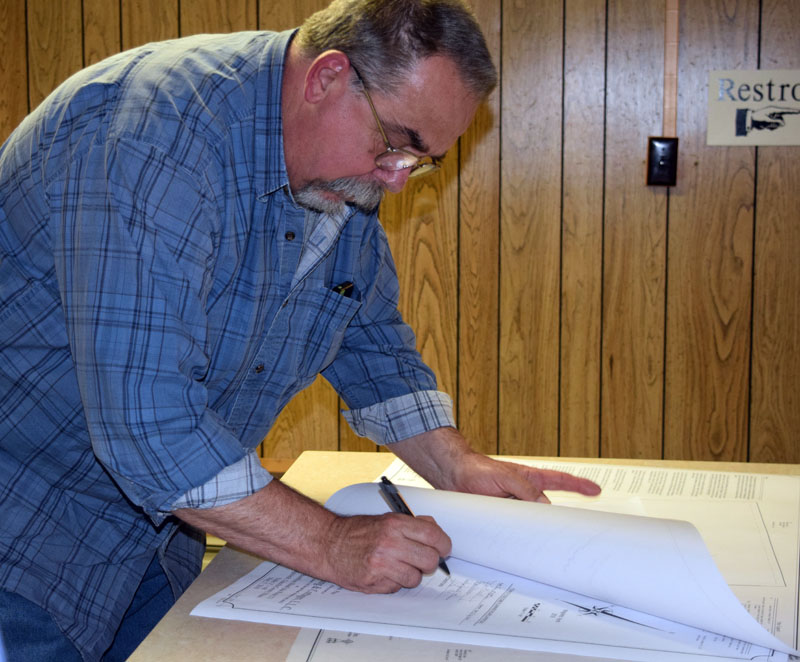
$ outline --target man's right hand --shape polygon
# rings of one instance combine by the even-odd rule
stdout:
[[[435,571],[440,558],[450,555],[451,543],[449,538],[430,517],[411,517],[407,515],[389,513],[379,516],[336,517],[330,529],[332,543],[326,561],[330,568],[329,574],[334,582],[346,588],[367,593],[386,593],[417,586],[424,575]]]
[[[424,575],[436,569],[439,557],[449,556],[451,543],[446,534],[428,517],[413,517],[392,513],[379,516],[340,517],[276,480],[265,487],[252,495],[228,505],[206,509],[180,509],[173,513],[181,519],[246,551],[317,578],[333,582],[345,588],[370,593],[386,593],[417,586]]]

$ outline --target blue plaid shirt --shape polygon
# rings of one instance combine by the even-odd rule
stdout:
[[[414,348],[414,337],[397,312],[398,284],[387,241],[376,215],[349,210],[338,217],[305,212],[292,200],[283,157],[281,87],[284,54],[293,33],[252,33],[190,38],[148,45],[110,58],[71,77],[19,126],[0,153],[0,585],[46,608],[87,659],[97,659],[108,646],[148,564],[156,552],[177,595],[197,573],[202,552],[201,536],[169,514],[177,507],[211,507],[242,498],[270,482],[254,451],[290,398],[322,372],[350,407],[345,416],[357,433],[384,444],[453,422],[450,402]],[[354,283],[349,297],[333,289],[345,281]]]

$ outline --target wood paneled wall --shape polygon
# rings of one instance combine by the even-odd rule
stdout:
[[[405,193],[388,197],[381,211],[401,276],[403,313],[417,332],[419,349],[456,401],[459,425],[479,450],[511,454],[702,459],[800,462],[800,159],[799,147],[709,147],[705,145],[706,85],[710,69],[800,69],[800,16],[794,0],[684,0],[680,15],[678,131],[681,146],[677,186],[668,190],[644,185],[646,138],[662,132],[664,2],[653,0],[473,0],[501,74],[501,83],[437,175],[409,185]],[[114,52],[145,42],[201,32],[288,28],[324,4],[326,0],[0,0],[0,139],[69,74]],[[304,449],[375,450],[371,443],[355,437],[339,417],[336,393],[320,379],[289,406],[263,445],[266,457],[293,458]]]

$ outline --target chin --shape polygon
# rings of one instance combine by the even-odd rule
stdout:
[[[313,182],[294,193],[295,200],[303,207],[324,213],[333,214],[342,214],[348,205],[370,214],[377,209],[383,197],[384,192],[383,188],[372,181],[368,181],[346,178],[329,182]]]

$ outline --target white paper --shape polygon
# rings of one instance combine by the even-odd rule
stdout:
[[[387,596],[369,596],[350,592],[271,564],[264,564],[242,580],[195,608],[194,614],[363,633],[455,642],[475,646],[494,646],[635,660],[712,659],[748,659],[769,655],[769,647],[791,653],[792,647],[782,643],[759,626],[730,592],[695,529],[688,523],[403,487],[402,492],[415,514],[432,514],[453,540],[452,577],[439,572],[426,578],[419,588]],[[386,512],[375,484],[363,484],[342,490],[329,501],[330,508],[343,514]],[[640,510],[650,502],[625,484],[646,484],[643,478],[611,473],[604,489],[613,508]],[[775,553],[771,556],[757,539],[752,549],[761,549],[764,558],[750,576],[778,583],[783,571]],[[398,484],[414,481],[397,466],[390,474]],[[718,635],[679,625],[675,621],[723,634]],[[370,636],[358,640],[366,646]]]
[[[299,632],[287,658],[287,662],[373,662],[378,659],[384,662],[470,662],[608,662],[612,657],[608,648],[603,648],[594,653],[603,657],[579,655],[567,652],[535,651],[427,641],[387,636],[369,635],[352,631],[318,630],[303,628]],[[643,660],[664,659],[683,662],[729,662],[742,657],[718,656],[706,652],[697,654],[685,653],[676,656],[674,653],[627,649],[618,649],[622,654],[618,659]],[[785,658],[779,654],[775,657],[757,657],[753,659],[770,660]]]
[[[647,650],[647,661],[671,662],[677,658],[696,661],[718,658],[728,660],[768,659],[770,651],[745,642],[707,633],[476,565],[449,558],[450,578],[439,571],[424,579],[419,587],[389,595],[365,595],[350,592],[273,564],[263,564],[214,599],[198,606],[192,614],[286,625],[356,631],[360,633],[476,645],[589,655],[601,653],[605,659],[637,660]],[[787,656],[778,654],[770,659],[785,660]]]

